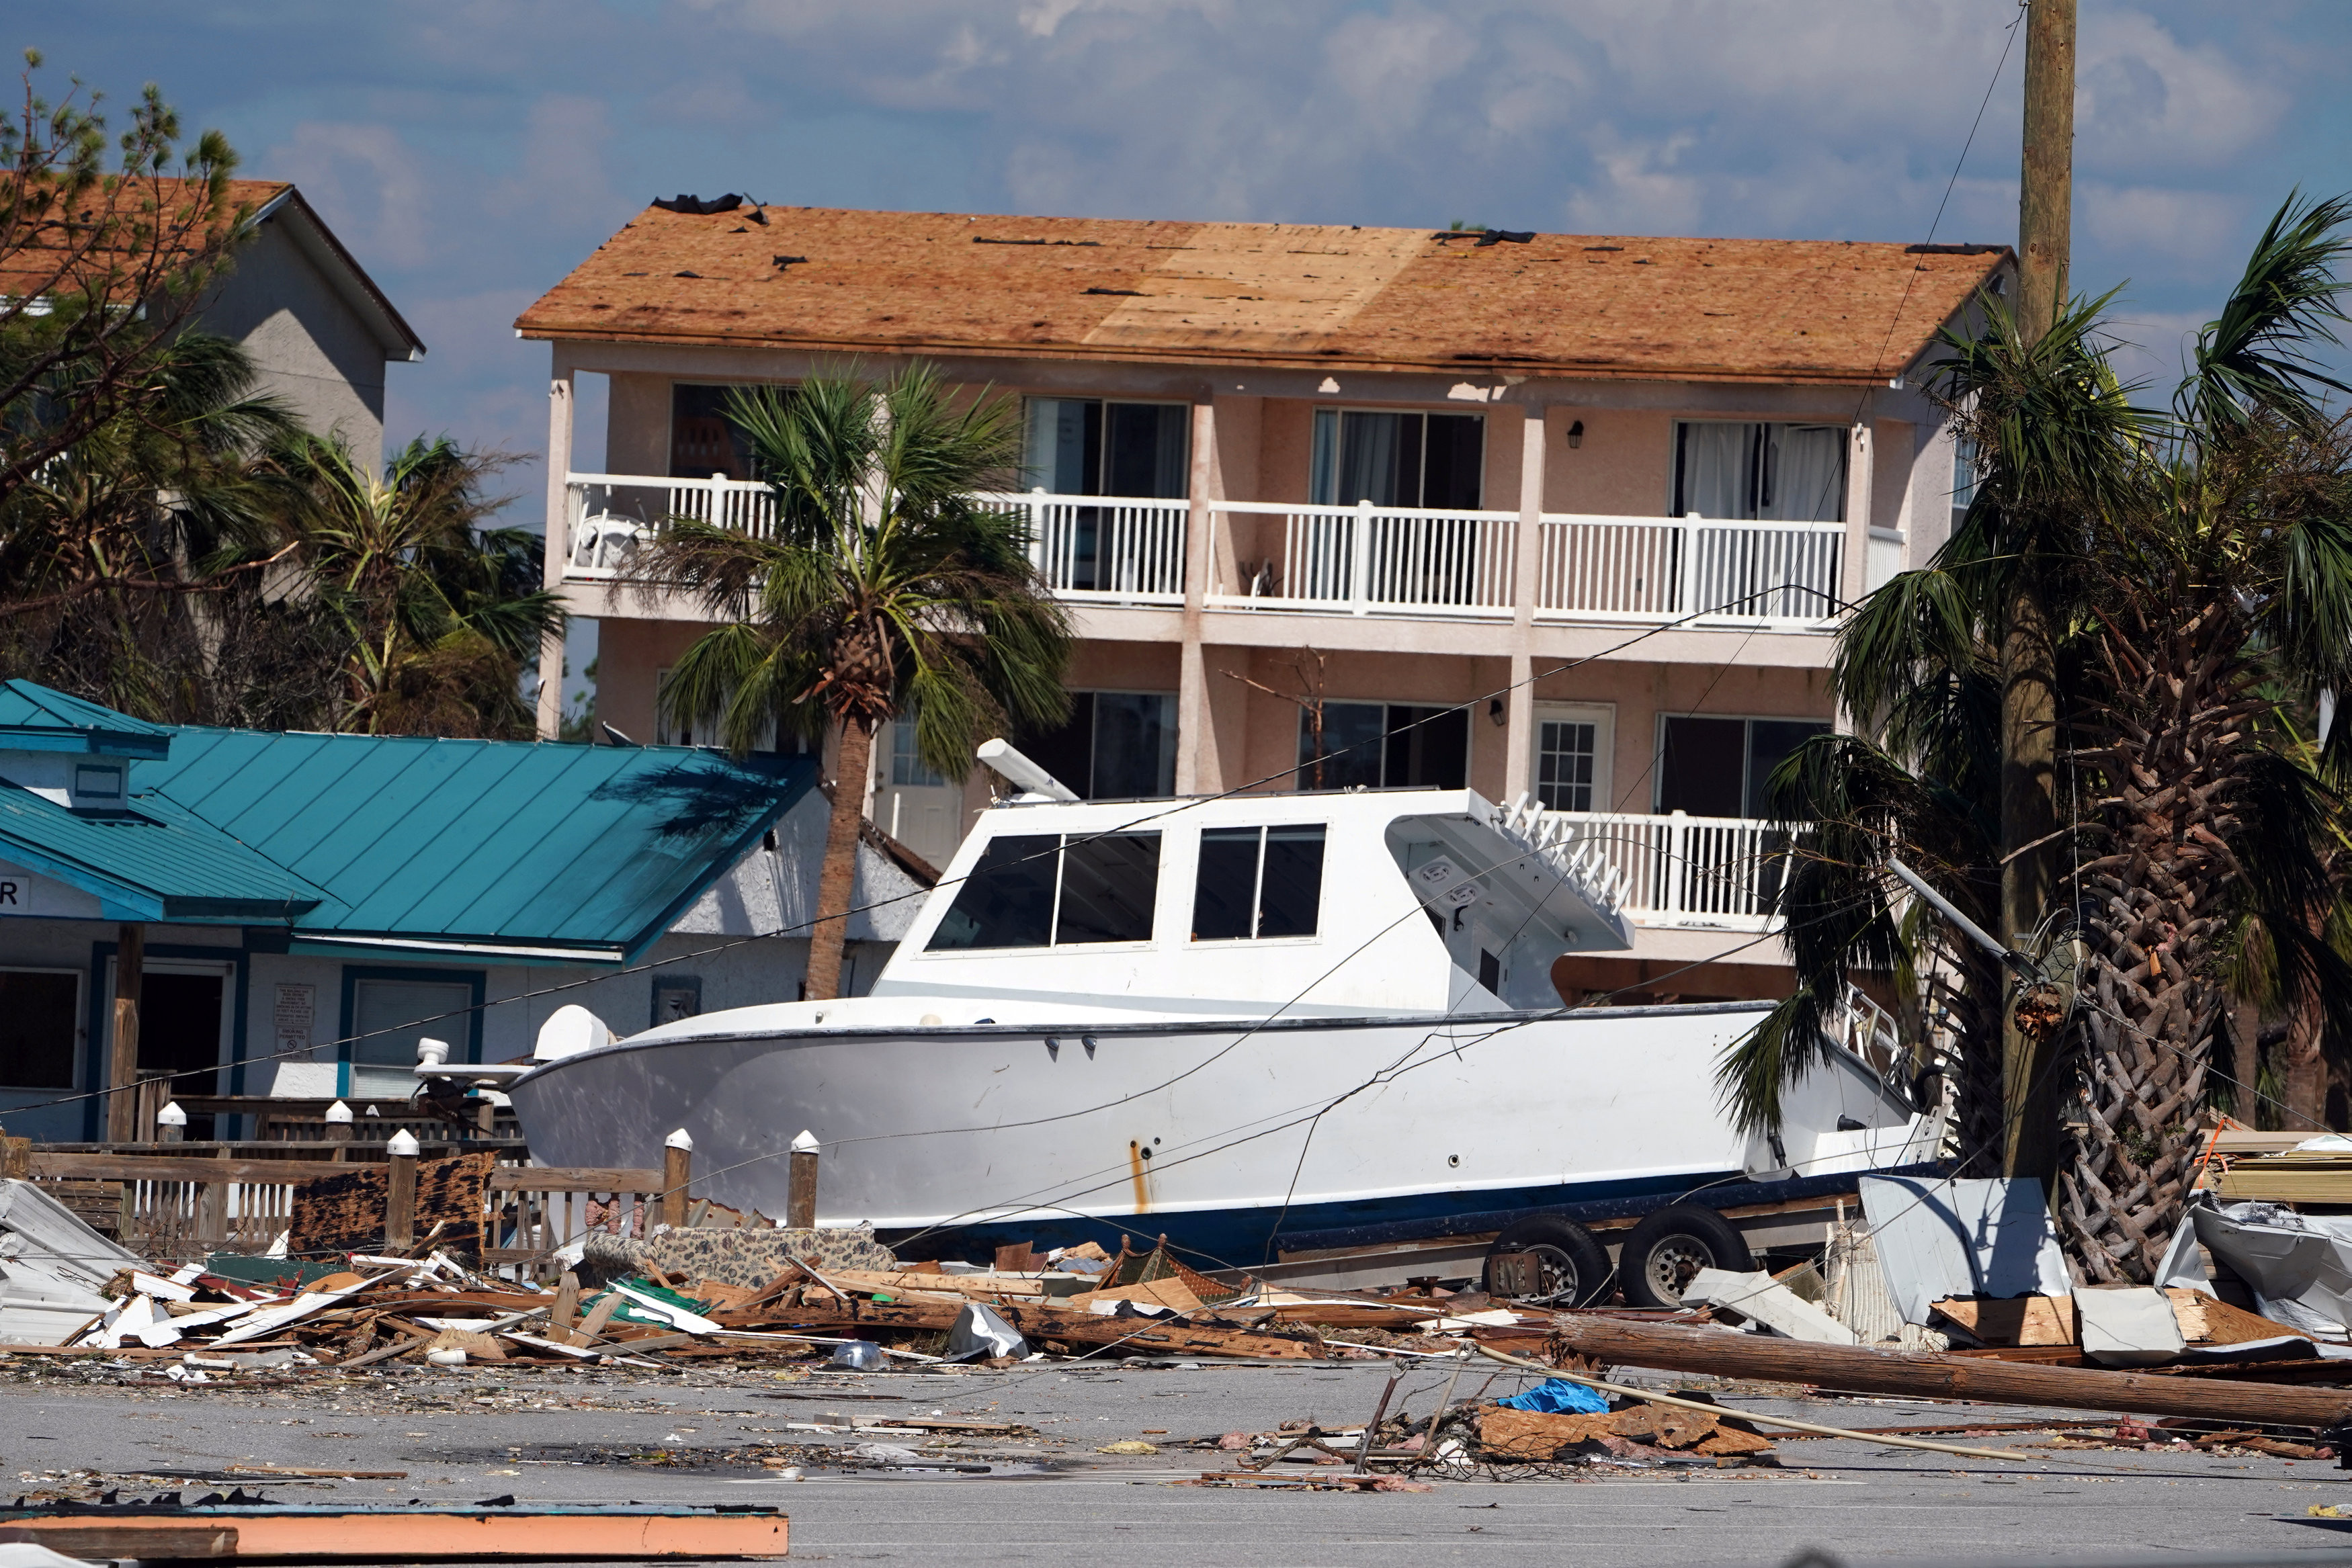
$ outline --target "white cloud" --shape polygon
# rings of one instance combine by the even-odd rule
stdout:
[[[2275,81],[2258,82],[2249,62],[2231,60],[2215,44],[2184,45],[2168,28],[2139,11],[2111,11],[2098,14],[2080,36],[2076,111],[2078,160],[2091,166],[2156,172],[2186,164],[2203,168],[2225,164],[2274,126],[2289,102]]]
[[[2245,244],[2246,201],[2236,194],[2152,185],[2117,185],[2097,181],[2081,181],[2075,187],[2076,228],[2101,251],[2148,259],[2157,264],[2137,268],[2145,276],[2174,272],[2201,272],[2236,261]]]
[[[292,179],[347,246],[376,265],[411,265],[423,261],[436,250],[424,166],[394,128],[389,125],[310,120],[295,126],[289,141],[270,149],[258,164],[273,178]]]

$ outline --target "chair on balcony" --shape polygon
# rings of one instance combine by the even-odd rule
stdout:
[[[636,519],[607,511],[581,518],[573,527],[569,564],[576,570],[612,571],[619,570],[642,543],[652,539],[654,531]]]

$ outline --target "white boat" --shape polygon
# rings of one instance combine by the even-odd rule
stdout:
[[[1464,789],[1325,792],[1079,803],[1035,773],[1034,790],[982,814],[867,997],[718,1011],[580,1050],[542,1040],[539,1061],[508,1085],[536,1157],[556,1166],[604,1166],[682,1127],[694,1140],[698,1196],[782,1215],[791,1140],[805,1127],[821,1142],[820,1224],[869,1221],[924,1256],[981,1256],[1001,1240],[1048,1245],[1163,1235],[1213,1267],[1269,1262],[1288,1233],[1902,1164],[1920,1145],[1921,1122],[1870,1063],[1838,1045],[1792,1092],[1778,1130],[1743,1137],[1719,1106],[1717,1060],[1769,1004],[1564,1008],[1549,977],[1555,957],[1631,946],[1621,894],[1602,859],[1525,807],[1507,811]]]

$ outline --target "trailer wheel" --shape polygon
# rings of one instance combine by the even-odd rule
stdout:
[[[1539,1287],[1516,1299],[1558,1299],[1571,1306],[1584,1307],[1607,1299],[1612,1286],[1612,1271],[1606,1250],[1584,1226],[1558,1216],[1537,1215],[1520,1220],[1505,1228],[1491,1245],[1488,1255],[1530,1253],[1538,1260]],[[1491,1266],[1485,1270],[1481,1284],[1491,1296],[1496,1293],[1495,1272]]]
[[[1625,1297],[1631,1306],[1670,1311],[1681,1307],[1683,1291],[1701,1269],[1711,1268],[1741,1272],[1752,1270],[1755,1261],[1740,1232],[1716,1210],[1696,1204],[1675,1204],[1654,1212],[1636,1225],[1621,1249],[1619,1267]]]

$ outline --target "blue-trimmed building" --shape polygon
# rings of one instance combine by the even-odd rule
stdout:
[[[149,724],[25,681],[0,682],[0,1122],[13,1134],[58,1141],[102,1136],[118,946],[129,925],[143,933],[139,1071],[175,1073],[179,1093],[405,1099],[420,1034],[447,1040],[457,1060],[495,1061],[523,1054],[553,1009],[579,1001],[624,1033],[696,1010],[794,998],[805,969],[805,939],[826,813],[814,758],[757,755],[738,760],[715,750],[238,731]],[[858,903],[881,907],[851,919],[851,988],[872,977],[913,910],[927,868],[878,841],[862,851]]]

